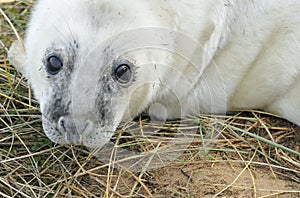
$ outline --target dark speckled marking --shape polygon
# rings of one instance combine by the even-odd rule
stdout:
[[[47,135],[54,136],[50,139],[56,139],[56,141],[63,141],[65,137],[63,133],[68,132],[76,136],[76,129],[75,125],[71,120],[66,123],[65,119],[62,124],[59,120],[62,116],[69,118],[71,114],[70,109],[71,103],[71,83],[74,66],[76,55],[76,49],[80,46],[75,40],[71,44],[63,46],[54,44],[46,50],[45,57],[43,61],[44,65],[45,65],[46,58],[50,54],[54,53],[59,55],[63,60],[63,69],[56,75],[46,74],[50,85],[46,91],[45,89],[45,94],[47,97],[47,101],[41,105],[43,106],[43,126],[45,131]],[[46,72],[45,66],[43,67],[45,74]]]

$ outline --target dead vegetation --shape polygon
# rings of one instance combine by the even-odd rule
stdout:
[[[141,118],[124,126],[111,140],[119,145],[115,147],[107,146],[105,152],[94,152],[83,147],[54,145],[44,134],[41,125],[41,119],[37,103],[34,99],[25,79],[9,64],[6,58],[7,49],[16,38],[14,27],[22,37],[32,4],[31,1],[0,1],[0,46],[0,117],[0,197],[189,197],[300,197],[300,137],[299,128],[286,121],[269,114],[255,111],[250,111],[224,116],[214,116],[204,115],[179,122],[172,122],[164,124],[149,122],[145,119]],[[121,151],[128,151],[130,155],[124,155]]]

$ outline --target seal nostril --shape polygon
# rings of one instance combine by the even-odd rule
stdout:
[[[87,122],[86,120],[86,123],[81,133],[81,134],[85,134],[86,135],[92,133],[94,128],[94,125],[92,121],[88,120]]]
[[[66,132],[67,131],[65,126],[66,122],[65,124],[65,118],[63,117],[61,117],[58,122],[58,123],[60,127],[61,128]]]

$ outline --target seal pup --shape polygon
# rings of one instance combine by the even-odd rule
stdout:
[[[119,124],[127,121],[145,111],[160,119],[180,118],[201,113],[225,113],[229,110],[250,109],[260,109],[274,113],[300,125],[300,65],[299,61],[300,43],[300,20],[299,16],[300,2],[296,0],[256,0],[252,1],[222,0],[213,1],[201,0],[196,1],[180,0],[126,0],[41,0],[36,3],[29,23],[25,40],[25,53],[17,56],[9,55],[12,61],[28,80],[32,86],[36,97],[40,103],[45,134],[54,142],[62,144],[81,144],[91,147],[100,147],[108,141]]]

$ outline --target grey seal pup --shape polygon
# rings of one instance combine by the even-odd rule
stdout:
[[[281,116],[300,126],[300,20],[299,16],[300,2],[296,0],[255,0],[251,1],[225,0],[208,1],[204,0],[150,0],[39,0],[34,7],[25,37],[25,50],[22,54],[19,46],[15,44],[12,48],[10,58],[12,62],[28,80],[32,86],[36,97],[40,103],[45,134],[53,141],[62,144],[81,144],[91,147],[101,147],[108,141],[120,123],[128,121],[145,111],[159,119],[181,118],[201,113],[225,113],[229,110],[252,109],[261,109]]]

